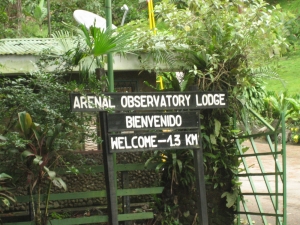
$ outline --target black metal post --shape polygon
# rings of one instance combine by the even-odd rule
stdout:
[[[202,143],[201,132],[199,128],[199,143],[200,148],[198,149],[193,150],[194,154],[194,162],[196,181],[196,190],[198,191],[197,196],[197,206],[198,216],[200,223],[200,225],[208,225],[207,200],[206,197],[205,176],[204,178],[204,165]],[[200,118],[199,120],[199,126],[200,128]]]
[[[129,176],[128,171],[123,171],[121,172],[122,180],[122,188],[124,189],[128,189],[129,187]],[[130,196],[123,196],[123,213],[125,214],[130,213]],[[130,225],[130,222],[128,221],[124,221],[123,224],[126,225]]]
[[[115,180],[114,163],[114,158],[112,153],[109,153],[109,144],[108,133],[107,116],[107,112],[101,112],[99,113],[101,128],[102,140],[103,158],[104,168],[106,187],[107,196],[108,210],[108,215],[109,219],[108,220],[109,224],[114,225],[118,225],[118,215],[117,194],[117,189]]]

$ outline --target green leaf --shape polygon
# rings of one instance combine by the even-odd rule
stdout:
[[[221,198],[226,197],[227,204],[225,205],[229,208],[235,205],[238,195],[238,190],[234,190],[232,193],[228,192],[224,192],[221,196]]]
[[[46,171],[49,176],[50,179],[52,180],[56,178],[56,173],[57,172],[51,171],[45,166],[44,167],[45,172]]]
[[[61,178],[55,177],[52,181],[53,184],[59,188],[63,188],[66,192],[67,190],[67,185],[66,184]]]
[[[216,145],[217,144],[215,135],[211,134],[210,135],[210,140],[211,144]]]
[[[114,31],[107,29],[105,31],[101,29],[95,28],[92,27],[91,30],[93,35],[94,41],[94,46],[92,50],[92,54],[96,57],[102,55],[110,53],[118,52],[122,52],[126,49],[126,45],[128,44],[131,37],[131,33],[115,33]]]
[[[47,9],[48,8],[44,7],[44,0],[40,0],[39,5],[38,5],[35,7],[33,15],[35,19],[39,21],[41,23],[43,20],[47,15]]]
[[[216,159],[217,157],[217,156],[211,153],[207,152],[203,153],[204,155],[205,156],[210,157],[208,158]]]
[[[188,211],[187,211],[183,213],[184,217],[186,217],[186,218],[190,216],[190,212]]]
[[[0,136],[0,140],[5,141],[7,140],[7,138],[1,135]]]
[[[154,86],[152,85],[147,81],[142,82],[149,87],[155,90],[159,90]]]
[[[79,171],[76,167],[72,166],[70,167],[68,167],[68,171],[65,172],[76,174],[74,175],[77,175],[79,174]]]
[[[55,179],[56,175],[56,172],[54,171],[49,171],[47,172],[51,180]]]
[[[33,162],[35,165],[39,165],[43,163],[42,156],[36,155],[35,156],[35,157],[33,161]]]
[[[172,164],[175,168],[177,160],[177,156],[176,153],[172,153]]]
[[[55,129],[52,135],[51,133],[51,136],[47,137],[46,145],[47,149],[51,150],[54,142],[57,137],[62,129],[62,124],[57,124],[55,127]]]
[[[30,156],[34,156],[36,155],[31,152],[27,150],[26,150],[22,152],[21,156],[25,158]]]
[[[2,198],[2,201],[5,205],[9,207],[10,205],[10,201],[9,203],[8,199],[4,198],[3,200]]]
[[[38,141],[39,145],[43,144],[41,142],[43,137],[42,136],[42,135],[37,127],[33,127],[32,130],[37,141]],[[41,147],[40,145],[39,147]]]
[[[85,42],[87,46],[91,49],[92,49],[92,41],[90,36],[89,31],[82,23],[79,27],[81,32],[81,35],[85,38]]]
[[[215,136],[218,137],[220,132],[221,125],[220,121],[219,121],[216,119],[214,119],[214,123],[215,127],[214,132]]]
[[[0,180],[11,179],[12,177],[5,173],[1,173],[0,176]]]
[[[149,160],[148,158],[144,165],[144,167],[147,167],[150,162],[154,159],[154,157],[150,157]]]
[[[159,171],[164,165],[164,163],[162,162],[158,164],[155,169],[156,172],[160,172]]]
[[[180,172],[182,172],[183,166],[182,165],[182,161],[178,159],[177,160],[177,164]]]

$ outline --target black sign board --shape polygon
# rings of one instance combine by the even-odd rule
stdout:
[[[153,132],[141,133],[119,134],[112,134],[108,135],[109,141],[110,151],[111,153],[124,152],[136,151],[155,150],[185,149],[198,149],[199,145],[198,141],[199,139],[198,130],[194,131],[180,132],[162,132],[158,133]]]
[[[223,108],[227,107],[227,92],[218,92],[150,92],[144,93],[140,92],[130,93],[104,93],[103,95],[97,96],[92,94],[82,95],[78,93],[74,93],[70,94],[71,111],[76,112],[105,111],[110,109],[116,111],[145,110],[156,110],[179,109],[194,109],[217,108]]]
[[[108,114],[108,132],[116,131],[135,130],[140,130],[145,129],[143,130],[152,129],[158,130],[165,129],[195,129],[199,128],[199,119],[198,112],[174,112],[170,113],[120,113]]]
[[[109,218],[116,218],[118,214],[116,193],[117,189],[115,180],[114,161],[113,153],[143,151],[148,150],[193,149],[194,155],[194,159],[197,191],[199,222],[204,225],[208,225],[207,206],[203,162],[203,155],[200,138],[201,134],[199,120],[197,112],[184,112],[180,110],[226,108],[228,103],[227,96],[227,92],[194,92],[152,92],[143,93],[139,92],[133,93],[105,93],[99,96],[92,94],[82,95],[78,93],[74,93],[70,94],[71,111],[76,112],[99,112],[99,118],[101,126],[101,131],[103,139],[103,150],[105,173],[108,197]],[[152,110],[174,110],[172,112],[148,112]],[[121,113],[107,114],[110,110],[117,112],[127,112],[123,114]],[[148,113],[141,113],[144,109]],[[139,111],[134,113],[131,111]]]

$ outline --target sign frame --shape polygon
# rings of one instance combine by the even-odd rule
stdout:
[[[195,125],[184,125],[171,130],[176,131],[176,134],[196,134],[198,141],[196,145],[184,147],[180,145],[175,145],[170,148],[166,148],[169,146],[162,146],[158,148],[140,148],[132,149],[132,151],[157,150],[182,149],[189,149],[193,150],[197,192],[197,210],[199,221],[201,225],[208,225],[207,204],[204,171],[204,164],[199,114],[195,110],[220,108],[224,108],[228,107],[228,99],[227,92],[222,91],[216,92],[207,92],[192,91],[188,92],[152,92],[143,93],[139,92],[129,93],[108,93],[98,96],[92,94],[82,95],[78,93],[71,93],[70,97],[71,111],[76,112],[99,112],[99,119],[101,126],[101,134],[103,141],[102,145],[103,149],[104,167],[108,203],[109,219],[113,224],[119,224],[116,220],[118,213],[117,196],[116,198],[117,187],[114,166],[116,162],[115,153],[124,152],[123,149],[119,150],[112,150],[111,137],[121,137],[125,138],[144,134],[142,132],[130,133],[124,133],[124,131],[149,130],[149,128],[140,127],[136,126],[128,129],[127,125],[119,125],[115,123],[113,128],[109,128],[109,120],[108,111],[113,111],[118,112],[110,119],[116,120],[123,116],[120,112],[126,112],[128,116],[174,115],[180,112],[166,112],[166,110],[181,110],[180,115],[186,116],[186,110],[189,113],[193,112],[192,116],[197,115],[197,123],[198,129],[191,129]],[[169,129],[171,127],[151,127],[151,128],[151,129],[160,131],[159,135],[171,136],[173,140],[172,144],[176,143],[176,139],[172,131],[170,132],[161,132],[165,129]],[[164,112],[149,113],[154,110],[159,110]],[[146,113],[140,113],[140,111],[149,111]],[[149,131],[146,135],[153,135]],[[86,101],[80,103],[79,99]],[[125,152],[131,151],[126,148]],[[74,108],[75,105],[81,107]],[[75,104],[76,97],[78,102]],[[98,104],[100,107],[94,107]],[[112,132],[118,132],[113,135]],[[96,97],[98,99],[96,104]],[[178,96],[173,98],[172,96]],[[100,105],[100,99],[102,102]],[[129,105],[129,99],[131,102]],[[123,107],[124,105],[129,107]],[[138,111],[135,113],[131,112]]]

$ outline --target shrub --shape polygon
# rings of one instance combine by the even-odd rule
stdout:
[[[299,146],[300,142],[300,131],[299,127],[292,127],[291,130],[291,142],[295,144],[298,144]]]

